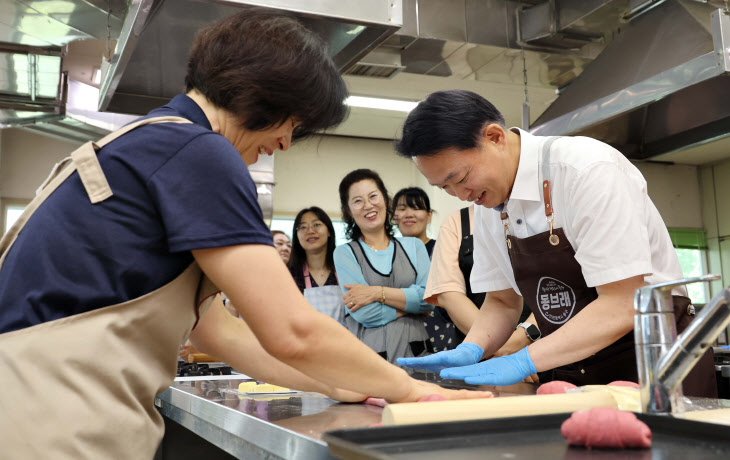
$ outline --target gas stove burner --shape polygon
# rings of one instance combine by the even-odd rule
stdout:
[[[178,377],[197,376],[222,375],[231,375],[232,368],[225,365],[212,366],[206,363],[192,363],[178,362],[178,368],[177,375]]]

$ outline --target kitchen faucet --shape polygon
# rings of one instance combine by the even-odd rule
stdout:
[[[635,343],[642,413],[669,413],[683,410],[681,383],[710,345],[730,322],[730,287],[726,287],[706,305],[688,327],[678,337],[676,326],[671,290],[677,286],[690,283],[720,279],[719,275],[706,275],[699,277],[676,280],[643,287],[636,291],[634,299],[635,316],[634,323]],[[695,309],[691,304],[688,309]]]

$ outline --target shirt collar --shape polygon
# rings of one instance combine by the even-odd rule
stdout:
[[[161,108],[160,110],[171,109],[179,113],[183,117],[191,121],[208,129],[212,129],[210,123],[205,114],[198,104],[192,99],[186,95],[182,94],[179,94],[172,99],[167,105]]]
[[[540,146],[541,144],[537,137],[521,129],[513,127],[509,129],[521,137],[520,148],[520,157],[517,171],[511,193],[508,199],[536,201],[540,201],[541,197],[538,170]]]

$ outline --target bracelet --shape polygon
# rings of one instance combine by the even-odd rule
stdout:
[[[384,287],[381,286],[381,299],[380,303],[385,304],[385,294]]]

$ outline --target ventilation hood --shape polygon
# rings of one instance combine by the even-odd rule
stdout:
[[[327,42],[331,54],[338,68],[345,71],[399,28],[402,23],[402,0],[269,0],[265,1],[209,0],[84,0],[43,1],[3,0],[0,10],[0,128],[14,126],[51,136],[79,142],[98,139],[154,108],[159,107],[184,90],[184,79],[188,52],[197,31],[212,22],[254,6],[288,11]],[[71,63],[71,77],[62,72],[63,59],[75,60],[78,56],[64,55],[72,42],[96,39],[116,48],[110,60],[101,62],[101,56],[92,64],[104,72],[101,90],[78,81],[80,62]],[[271,220],[273,209],[274,165],[272,157],[262,157],[249,170],[257,186],[259,203],[266,219]]]
[[[583,135],[593,137],[611,144],[631,159],[642,160],[716,140],[730,135],[730,15],[726,11],[691,2],[666,1],[662,3],[623,26],[620,32],[598,57],[585,68],[582,74],[561,91],[558,97],[536,121],[530,131],[539,135]]]
[[[243,1],[153,0],[133,0],[125,18],[115,53],[101,87],[99,109],[122,113],[143,114],[165,103],[184,89],[184,78],[187,62],[187,55],[196,32],[204,26],[252,6],[260,6],[294,13],[301,22],[326,40],[335,63],[340,70],[345,71],[397,30],[402,22],[401,1],[385,0],[322,0],[318,1],[296,0]]]

